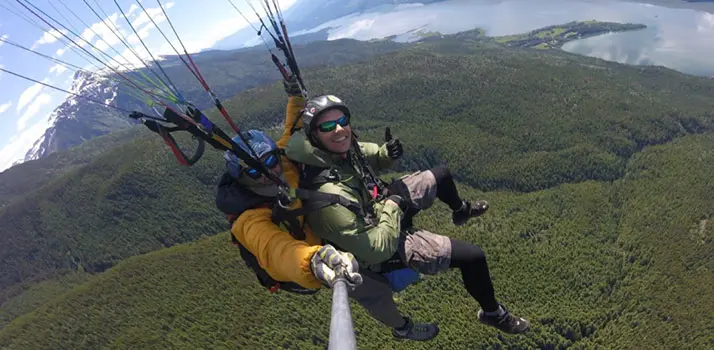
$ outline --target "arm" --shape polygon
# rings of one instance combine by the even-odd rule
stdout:
[[[304,98],[300,96],[290,96],[286,108],[286,117],[284,125],[284,129],[283,133],[280,138],[276,143],[279,148],[284,148],[286,147],[291,136],[293,125],[297,128],[302,128],[302,121],[300,117],[300,113],[305,104]]]
[[[367,226],[364,221],[349,210],[338,204],[328,206],[314,213],[308,214],[308,221],[313,230],[328,241],[333,243],[342,250],[350,252],[362,263],[373,264],[388,260],[398,250],[398,239],[400,231],[400,222],[403,215],[399,207],[387,200],[383,205],[376,205],[377,224],[373,226]],[[350,192],[339,189],[338,185],[329,183],[321,186],[320,192],[337,193],[353,201],[358,201]]]
[[[271,210],[267,208],[259,208],[246,211],[236,221],[231,229],[232,233],[241,244],[255,256],[260,266],[274,279],[294,282],[306,288],[321,288],[321,282],[315,277],[310,268],[310,260],[314,253],[322,246],[316,245],[312,246],[303,241],[294,239],[288,232],[283,230],[271,221]]]
[[[380,146],[375,143],[362,142],[358,142],[365,156],[365,158],[371,165],[375,171],[379,171],[388,169],[394,165],[395,161],[389,157],[387,152],[386,143]]]

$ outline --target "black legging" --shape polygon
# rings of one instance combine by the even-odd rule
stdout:
[[[437,189],[436,197],[446,204],[454,211],[458,210],[462,207],[463,201],[459,194],[451,173],[447,166],[441,166],[430,169],[436,179]],[[401,226],[404,228],[409,228],[413,226],[413,218],[421,211],[410,206],[404,214],[402,219]],[[406,187],[393,188],[398,193],[408,193]]]
[[[461,197],[460,197],[451,173],[447,166],[440,166],[429,170],[435,175],[437,186],[437,197],[454,211],[458,210],[462,207],[463,201]]]
[[[484,251],[479,247],[471,243],[451,238],[450,237],[452,248],[450,268],[460,268],[464,284],[467,290],[477,301],[486,312],[492,312],[497,310],[498,306],[488,268]]]

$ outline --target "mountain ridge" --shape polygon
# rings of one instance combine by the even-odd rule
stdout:
[[[76,146],[89,139],[136,125],[136,122],[122,112],[103,106],[88,102],[81,97],[71,96],[52,111],[49,127],[33,144],[27,152],[21,162],[33,160],[44,157],[54,152]],[[202,74],[219,98],[231,97],[244,90],[277,81],[280,76],[273,63],[266,59],[266,51],[257,49],[239,49],[227,52],[218,50],[192,55]],[[397,50],[402,46],[395,42],[351,43],[349,38],[330,45],[324,43],[316,42],[295,46],[301,67],[307,69],[328,65],[339,65],[362,61],[381,53]],[[124,78],[111,74],[102,75],[78,72],[73,86],[81,94],[87,94],[89,98],[104,101],[111,98],[119,109],[141,111],[150,115],[154,113],[147,105],[145,101],[137,98],[137,92],[128,93],[126,89],[129,85]],[[182,93],[185,99],[190,101],[200,109],[209,109],[214,107],[213,100],[208,99],[206,92],[175,56],[167,56],[167,61],[174,64],[163,67],[169,77]],[[151,75],[145,68],[136,72],[124,73],[126,77],[140,80],[141,74]],[[331,50],[347,50],[340,53],[331,52]],[[120,83],[124,90],[119,90]]]
[[[448,164],[465,198],[483,198],[494,204],[488,214],[461,228],[451,227],[449,209],[440,204],[419,216],[417,226],[478,243],[487,252],[498,294],[514,311],[531,317],[537,330],[527,336],[506,336],[474,324],[463,308],[476,305],[462,289],[458,272],[429,278],[396,297],[408,313],[420,319],[437,319],[443,327],[438,339],[428,344],[394,343],[389,332],[353,306],[360,346],[468,348],[495,347],[545,348],[576,347],[656,348],[660,344],[703,346],[711,342],[708,322],[714,315],[699,312],[714,302],[705,292],[713,286],[711,252],[712,174],[711,150],[714,115],[710,110],[714,81],[659,67],[634,67],[554,50],[511,48],[483,39],[478,31],[431,39],[363,62],[304,70],[311,94],[334,93],[348,102],[362,140],[380,142],[388,125],[405,146],[405,155],[395,170],[401,173]],[[0,211],[0,287],[5,291],[75,273],[92,272],[96,278],[53,300],[38,291],[8,294],[11,307],[6,314],[15,319],[0,331],[0,347],[94,346],[164,347],[247,346],[324,347],[327,319],[313,304],[329,311],[329,292],[302,303],[290,295],[268,296],[245,269],[227,235],[225,217],[214,208],[215,186],[223,167],[222,153],[208,149],[200,162],[189,168],[179,166],[159,137],[138,125],[135,134],[101,136],[80,146],[95,153],[90,156],[73,149],[22,165],[12,172],[12,188],[4,189],[5,178],[0,178],[0,197],[7,203]],[[245,91],[224,102],[227,108],[244,112],[234,119],[243,128],[269,128],[273,137],[284,117],[286,98],[280,82]],[[252,317],[286,317],[285,323],[258,324]],[[204,111],[210,119],[225,127],[220,115],[213,109]],[[677,298],[695,298],[694,308],[682,308]],[[170,253],[174,257],[164,264],[153,259]],[[195,247],[192,259],[181,255],[188,247]],[[298,331],[288,327],[289,321],[302,324]],[[361,45],[351,40],[337,44]],[[262,306],[252,314],[250,305]],[[41,176],[34,172],[56,170]]]

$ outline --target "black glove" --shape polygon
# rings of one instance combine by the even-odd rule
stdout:
[[[145,115],[143,113],[136,111],[134,111],[129,114],[130,119],[131,118],[136,119],[143,118]]]
[[[403,154],[403,147],[399,139],[393,138],[389,127],[387,127],[385,131],[385,139],[388,155],[391,159],[396,159],[400,158]]]
[[[401,211],[405,213],[408,208],[408,203],[401,196],[394,194],[387,197],[387,199],[396,203]]]
[[[287,80],[283,79],[283,83],[286,93],[290,96],[302,96],[302,91],[298,82],[298,80],[296,76],[295,75],[291,75]]]

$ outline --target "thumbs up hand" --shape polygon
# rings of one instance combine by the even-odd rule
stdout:
[[[386,127],[385,132],[385,139],[384,137],[385,142],[388,142],[393,139],[390,128],[388,127]]]
[[[388,156],[393,159],[397,159],[401,157],[403,153],[403,147],[400,141],[392,136],[391,131],[388,126],[385,131],[385,140],[388,153]]]

